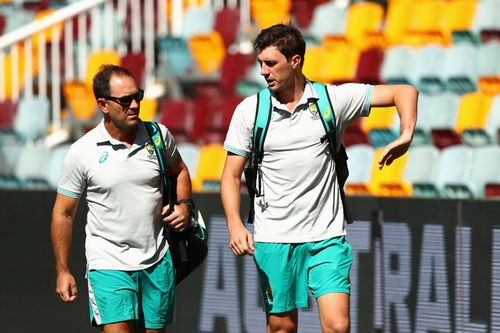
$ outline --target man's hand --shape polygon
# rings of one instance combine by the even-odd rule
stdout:
[[[162,216],[164,216],[163,221],[171,226],[176,232],[180,232],[185,230],[188,226],[189,218],[190,211],[188,205],[183,203],[179,205],[174,205],[173,210],[170,214],[167,213],[171,210],[169,205],[163,207]]]
[[[230,239],[230,247],[233,252],[236,256],[252,255],[253,257],[254,251],[254,244],[253,237],[249,231],[241,224],[237,226],[229,229]]]
[[[56,292],[59,296],[62,301],[66,303],[75,301],[77,297],[78,292],[76,282],[74,278],[71,273],[67,272],[57,273]]]
[[[393,161],[406,153],[410,145],[412,140],[412,136],[408,134],[402,134],[400,137],[393,141],[388,145],[386,147],[383,152],[381,157],[378,162],[379,169],[382,169],[384,165],[390,165]]]

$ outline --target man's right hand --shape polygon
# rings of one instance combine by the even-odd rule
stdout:
[[[56,292],[60,298],[64,302],[72,302],[76,300],[78,292],[76,282],[74,278],[71,273],[67,272],[57,273]]]
[[[230,238],[230,247],[233,252],[236,256],[252,255],[253,257],[254,251],[254,244],[253,237],[249,231],[241,224],[237,225],[239,226],[234,227],[229,230]]]

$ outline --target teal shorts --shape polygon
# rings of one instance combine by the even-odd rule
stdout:
[[[90,315],[90,319],[93,326],[97,326],[124,321],[136,321],[138,326],[150,329],[160,329],[165,327],[173,321],[173,316],[175,300],[175,272],[169,250],[161,261],[146,269],[135,271],[103,270],[92,270],[88,272],[88,280]]]
[[[287,312],[300,307],[308,307],[308,291],[310,290],[315,298],[331,293],[350,293],[350,283],[349,274],[352,262],[352,250],[344,236],[340,236],[318,242],[296,243],[270,243],[256,242],[254,256],[259,274],[266,313],[278,313]]]

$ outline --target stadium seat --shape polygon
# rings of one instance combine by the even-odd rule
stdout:
[[[374,46],[370,44],[370,40],[368,37],[370,33],[379,33],[382,25],[382,21],[384,17],[384,8],[376,2],[367,1],[365,2],[355,2],[348,7],[347,11],[345,35],[347,39],[352,45],[361,50],[367,49]]]
[[[499,137],[500,131],[500,95],[496,95],[493,99],[491,107],[486,124],[486,131],[490,138],[490,142],[500,144],[500,135]]]
[[[476,62],[477,74],[479,77],[484,76],[500,76],[500,56],[499,58],[500,50],[500,41],[491,41],[493,42],[483,43],[478,46],[477,53]]]
[[[106,64],[120,65],[120,57],[116,51],[110,50],[99,51],[93,52],[88,56],[87,61],[87,70],[85,83],[90,89],[92,86],[93,78],[98,71],[101,65]]]
[[[429,124],[431,138],[435,146],[441,149],[453,145],[461,144],[462,142],[460,136],[455,130],[459,101],[459,95],[447,92],[445,93],[431,96],[427,104]]]
[[[447,90],[451,91],[458,94],[462,94],[476,90],[476,82],[477,78],[475,61],[470,59],[476,59],[477,54],[476,47],[470,43],[460,43],[450,46],[448,49],[443,75],[447,81]]]
[[[313,14],[315,9],[315,5],[312,1],[306,0],[292,0],[291,13],[295,19],[295,22],[300,29],[307,30],[312,20]]]
[[[367,133],[364,132],[362,128],[362,119],[357,119],[346,127],[343,137],[343,142],[346,147],[359,144],[370,144],[369,139]]]
[[[163,99],[160,103],[160,123],[164,124],[167,127],[174,137],[176,142],[179,143],[191,141],[194,112],[194,105],[192,101],[188,99]]]
[[[402,43],[408,45],[420,47],[430,44],[450,45],[451,41],[451,35],[444,31],[442,22],[443,22],[445,2],[443,1],[414,1],[411,2],[409,22],[408,23],[406,32],[403,36]]]
[[[472,26],[472,30],[476,36],[480,36],[481,31],[488,30],[496,30],[500,29],[500,20],[498,20],[498,16],[500,5],[498,0],[482,0],[477,2],[477,6],[474,17]]]
[[[385,146],[399,136],[398,132],[394,132],[394,121],[397,111],[395,107],[387,107],[379,108],[373,107],[370,112],[370,116],[362,119],[362,128],[364,132],[369,134],[368,135],[370,142],[373,147],[378,148]]]
[[[314,12],[311,23],[305,33],[320,42],[322,41],[324,37],[328,35],[341,36],[345,35],[345,27],[347,15],[347,9],[338,6],[335,1],[329,1],[316,6]]]
[[[474,157],[472,163],[472,169],[469,180],[471,189],[475,198],[484,198],[486,195],[486,184],[496,184],[500,185],[500,168],[498,167],[500,164],[500,146],[496,145],[482,146],[474,149]]]
[[[381,73],[381,77],[384,82],[390,84],[399,84],[403,83],[406,84],[410,83],[410,75],[413,62],[413,58],[414,54],[412,50],[408,47],[404,46],[395,46],[387,49],[385,52],[384,60],[382,64]]]
[[[34,141],[41,138],[47,134],[49,119],[49,102],[47,98],[40,96],[36,97],[24,98],[20,100],[16,117],[14,121],[13,128],[14,132],[24,141]]]
[[[486,124],[492,103],[492,96],[479,92],[474,92],[472,93],[465,94],[460,98],[460,102],[457,114],[457,119],[455,127],[456,132],[460,134],[464,143],[471,146],[481,146],[489,143],[489,137],[486,131]]]
[[[145,65],[146,61],[144,52],[135,53],[129,52],[123,56],[120,61],[122,66],[130,70],[134,75],[138,85],[140,86],[144,86],[144,75]]]
[[[382,170],[379,171],[378,162],[382,155],[384,148],[377,149],[372,163],[371,177],[368,187],[371,194],[377,196],[388,196],[393,197],[408,196],[412,196],[412,186],[408,181],[404,179],[404,174],[407,163],[408,154],[406,154],[393,161],[392,165],[384,166]]]
[[[0,130],[7,130],[12,129],[18,106],[16,102],[15,102],[7,100],[0,102]]]
[[[209,192],[220,191],[220,181],[226,157],[226,152],[221,144],[209,144],[201,147],[198,161],[198,165],[195,174],[195,176],[192,180],[192,187],[194,192]]]
[[[249,70],[255,62],[253,54],[233,53],[235,54],[228,53],[225,57],[221,67],[220,84],[225,93],[230,95],[235,94],[236,85],[239,80],[243,79]]]
[[[182,29],[182,39],[188,40],[194,35],[205,34],[209,33],[214,30],[215,24],[215,12],[213,6],[203,6],[201,7],[191,7],[187,9],[185,13],[183,18]]]
[[[196,34],[191,36],[188,41],[188,45],[192,56],[199,71],[204,75],[211,75],[220,69],[226,53],[226,50],[222,38],[218,32],[214,31],[206,34]]]
[[[260,75],[261,68],[258,62],[254,62],[254,63],[249,69],[246,74],[244,78],[239,80],[236,84],[236,94],[240,96],[247,97],[257,93],[262,89],[267,86],[265,79]]]
[[[50,187],[45,177],[47,172],[49,157],[49,149],[44,145],[39,143],[37,144],[28,144],[23,147],[19,153],[19,158],[15,169],[14,174],[24,188],[35,189],[46,189]]]
[[[346,148],[348,158],[347,162],[349,170],[349,176],[346,181],[345,188],[346,195],[370,195],[368,185],[370,181],[371,173],[375,151],[372,146],[365,144],[356,144]]]
[[[214,30],[218,32],[222,38],[226,49],[230,46],[237,41],[238,36],[240,32],[240,10],[237,8],[227,8],[227,7],[217,11],[215,19]]]
[[[290,0],[254,0],[250,2],[251,17],[256,22],[259,29],[264,29],[274,24],[281,23],[285,23],[290,21],[290,14],[291,4]]]
[[[466,35],[468,40],[472,40],[470,37],[470,32],[472,29],[474,17],[476,10],[478,1],[462,0],[455,0],[453,1],[444,1],[443,4],[444,5],[442,14],[443,20],[442,19],[443,24],[442,28],[445,34],[451,35],[454,42],[456,43],[460,41],[459,36]]]
[[[412,15],[411,8],[412,1],[390,1],[388,4],[386,18],[385,23],[383,29],[383,35],[385,39],[388,46],[400,45],[405,35]]]
[[[413,191],[413,196],[422,197],[439,197],[439,191],[436,182],[438,173],[440,154],[439,150],[435,146],[429,145],[423,146],[411,147],[408,153],[408,159],[406,168],[404,174],[404,179],[412,185]]]
[[[446,82],[441,73],[445,65],[446,51],[444,47],[440,45],[435,44],[422,47],[415,52],[414,61],[414,68],[411,72],[411,81],[422,91],[431,94],[440,92],[446,89]]]
[[[442,196],[445,197],[466,199],[474,197],[468,181],[471,178],[472,164],[474,156],[474,148],[463,145],[455,145],[453,146],[444,148],[441,152],[441,155],[438,174],[436,179],[436,183]]]
[[[152,98],[148,97],[145,96],[143,100],[141,101],[140,106],[140,116],[141,120],[146,121],[152,121],[157,118],[156,117],[158,109],[158,101],[156,98]]]
[[[200,147],[194,143],[188,142],[180,143],[177,146],[178,151],[187,167],[190,174],[191,179],[196,178],[196,171],[198,166],[198,162],[200,151]]]
[[[194,63],[187,42],[184,38],[167,36],[159,39],[158,43],[160,51],[159,54],[159,58],[166,70],[167,74],[180,77],[188,75],[193,71]]]
[[[360,83],[375,84],[373,85],[382,83],[381,76],[381,72],[382,64],[384,60],[384,50],[380,48],[371,48],[360,53],[355,75],[354,80]]]

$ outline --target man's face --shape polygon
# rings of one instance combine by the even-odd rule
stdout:
[[[139,120],[140,102],[142,98],[142,91],[139,90],[134,79],[126,76],[119,76],[113,75],[110,80],[109,87],[110,85],[110,96],[107,98],[103,98],[103,103],[101,109],[108,115],[115,126],[120,129],[124,129],[136,126]],[[130,104],[122,102],[129,99]],[[119,99],[125,97],[123,100]]]
[[[297,57],[300,63],[300,56],[295,56],[288,60],[275,46],[269,46],[260,52],[256,58],[261,66],[261,70],[260,74],[264,77],[269,87],[272,92],[279,92],[291,85],[294,79],[294,70],[298,67]]]

